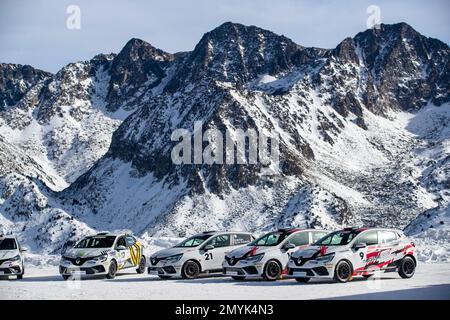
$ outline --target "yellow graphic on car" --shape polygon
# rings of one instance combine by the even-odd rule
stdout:
[[[141,244],[138,242],[136,242],[136,243],[129,247],[132,264],[136,266],[139,264],[141,257]]]

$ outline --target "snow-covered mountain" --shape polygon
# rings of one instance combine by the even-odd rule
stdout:
[[[287,38],[262,29],[228,22],[205,34],[192,52],[168,54],[139,39],[131,39],[119,54],[99,55],[89,61],[70,64],[54,75],[28,67],[1,64],[0,95],[4,106],[0,111],[0,135],[9,143],[0,162],[4,166],[19,153],[33,161],[17,168],[0,185],[0,191],[9,183],[23,186],[13,188],[18,195],[13,203],[11,192],[0,193],[0,223],[6,231],[17,232],[38,251],[51,252],[61,246],[62,239],[94,230],[129,229],[144,238],[159,236],[179,237],[207,229],[241,229],[260,231],[285,226],[336,228],[345,225],[389,226],[399,228],[429,241],[430,227],[440,233],[434,238],[449,243],[449,171],[450,76],[449,47],[441,41],[425,37],[403,22],[367,30],[344,40],[334,49],[305,48]],[[171,141],[171,133],[178,128],[193,131],[195,121],[203,121],[203,130],[214,128],[235,137],[239,129],[269,134],[275,132],[280,136],[280,165],[275,175],[264,175],[261,164],[209,164],[175,165],[170,158],[175,142]],[[216,141],[205,141],[213,150],[221,147]],[[22,218],[17,212],[25,206],[28,218]],[[30,189],[29,196],[20,198],[24,186]],[[34,205],[34,198],[42,198],[44,206]],[[424,252],[424,260],[432,257],[434,252]],[[21,174],[25,168],[33,174]],[[49,230],[47,219],[53,219]]]

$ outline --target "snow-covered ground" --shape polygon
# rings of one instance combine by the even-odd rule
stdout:
[[[217,277],[197,279],[192,281],[182,280],[161,280],[157,277],[145,274],[141,275],[131,272],[121,273],[113,281],[100,278],[92,278],[79,281],[63,281],[58,272],[57,267],[29,268],[23,280],[0,280],[0,299],[154,299],[248,299],[252,300],[265,299],[422,299],[450,299],[450,264],[419,264],[417,271],[413,278],[405,280],[400,278],[397,273],[382,274],[379,279],[367,280],[356,278],[351,282],[344,284],[336,283],[329,281],[312,281],[307,284],[300,284],[293,280],[284,280],[276,282],[268,282],[255,280],[240,282],[236,282],[229,278]]]

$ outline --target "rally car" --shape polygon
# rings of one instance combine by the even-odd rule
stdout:
[[[299,282],[306,282],[313,278],[332,278],[339,282],[347,282],[354,276],[371,277],[378,270],[385,272],[398,272],[402,278],[411,278],[414,274],[417,263],[414,243],[400,231],[392,229],[367,228],[347,228],[332,233],[319,240],[307,249],[300,250],[292,254],[288,264],[288,276],[294,278]]]
[[[271,232],[266,234],[244,247],[232,251],[227,254],[223,263],[224,275],[232,276],[234,280],[243,280],[246,278],[262,277],[267,280],[276,280],[280,278],[285,269],[291,253],[300,248],[305,247],[329,233],[323,230],[307,229],[302,230],[298,229],[282,229],[275,232]]]
[[[6,275],[4,276],[15,275],[18,279],[22,279],[25,272],[24,263],[24,258],[23,253],[27,249],[22,248],[19,243],[16,237],[11,235],[6,236],[0,235],[0,276]]]
[[[162,250],[152,255],[149,260],[148,274],[158,275],[161,279],[167,279],[180,276],[185,279],[192,279],[196,278],[202,273],[208,274],[217,273],[222,274],[222,264],[224,257],[227,252],[251,242],[254,238],[251,233],[241,232],[223,232],[207,231],[188,238],[175,246],[171,248]]]
[[[74,247],[66,250],[62,255],[59,268],[59,272],[65,280],[74,275],[104,275],[109,279],[113,279],[118,271],[127,268],[136,268],[137,273],[144,273],[146,268],[146,259],[144,255],[144,247],[133,235],[127,234],[121,234],[99,233],[99,234],[86,237],[76,243]]]

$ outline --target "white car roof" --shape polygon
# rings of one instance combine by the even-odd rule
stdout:
[[[17,240],[16,236],[12,235],[0,235],[0,239],[15,239],[17,242]]]

